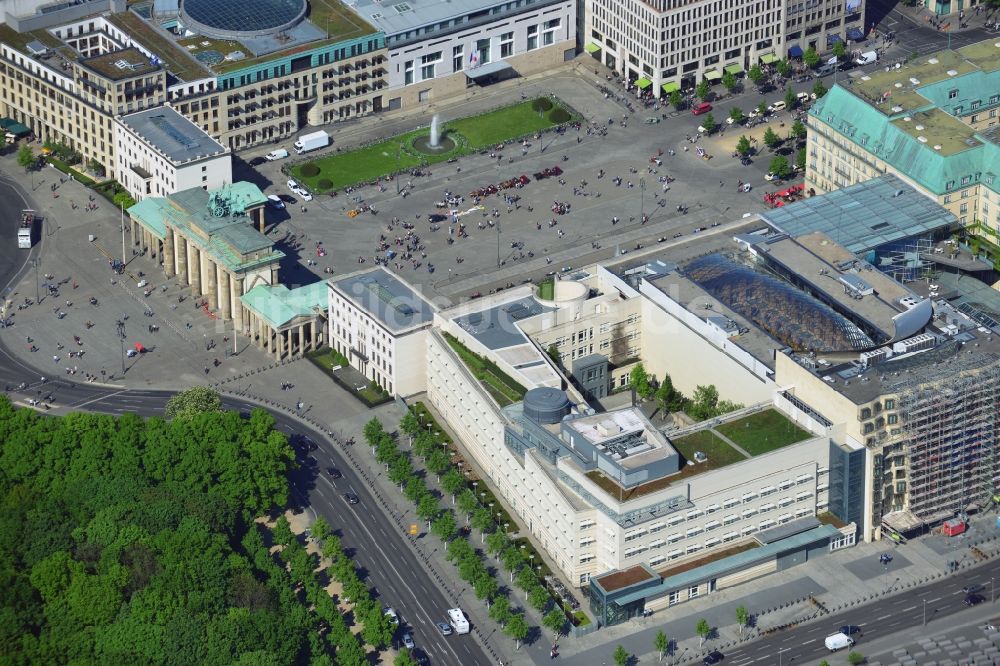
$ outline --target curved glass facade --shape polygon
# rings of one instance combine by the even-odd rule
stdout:
[[[191,25],[186,26],[204,34],[221,38],[259,35],[286,29],[298,22],[305,13],[307,7],[305,0],[184,0],[182,4],[182,21]]]
[[[732,310],[752,321],[779,341],[798,351],[826,352],[863,350],[875,346],[875,342],[857,326],[831,308],[788,284],[735,262],[721,254],[711,254],[694,260],[684,267],[684,274]]]

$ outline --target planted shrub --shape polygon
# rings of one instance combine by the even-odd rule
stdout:
[[[320,179],[317,183],[317,188],[321,190],[328,190],[333,188],[333,183],[329,179]]]
[[[550,99],[544,97],[536,99],[532,102],[532,107],[534,111],[541,112],[546,112],[552,109],[553,105]]]
[[[307,163],[301,167],[300,171],[303,177],[312,177],[316,176],[320,173],[320,169],[316,164],[312,163]]]
[[[560,108],[556,108],[549,113],[549,118],[551,122],[558,124],[564,123],[570,120],[571,116],[565,109]]]

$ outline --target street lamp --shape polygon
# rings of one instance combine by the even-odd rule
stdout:
[[[639,182],[641,193],[640,199],[641,203],[640,214],[640,222],[644,221],[644,203],[645,183],[645,179],[640,177]]]
[[[125,356],[124,343],[126,339],[126,333],[125,322],[120,319],[116,323],[117,334],[120,340],[122,367],[122,374],[123,377],[126,371],[125,362]]]
[[[791,649],[789,648],[783,648],[778,650],[779,662],[779,666],[781,666],[782,662],[782,653]]]
[[[32,263],[34,270],[36,281],[36,298],[35,300],[36,304],[40,302],[40,294],[38,276],[38,265],[39,261],[37,257],[32,259]]]
[[[496,222],[497,236],[497,268],[499,269],[501,266],[501,224],[498,218]]]
[[[995,603],[994,584],[994,577],[991,577],[990,581],[991,591],[991,604]]]
[[[926,610],[927,600],[923,598],[923,607],[922,622],[922,626],[926,626]]]

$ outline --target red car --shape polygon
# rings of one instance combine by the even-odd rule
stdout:
[[[693,115],[697,116],[711,111],[713,107],[708,102],[703,102],[692,107],[691,111]]]

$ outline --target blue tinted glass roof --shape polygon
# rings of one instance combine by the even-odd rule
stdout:
[[[192,19],[205,26],[234,33],[241,32],[253,33],[284,25],[296,19],[303,12],[305,0],[185,0],[183,4],[184,12]]]

